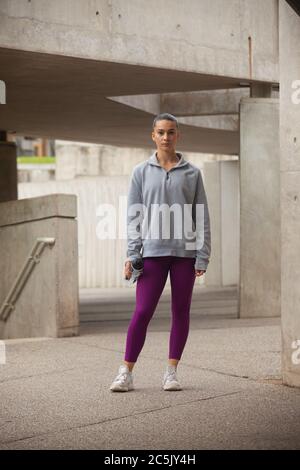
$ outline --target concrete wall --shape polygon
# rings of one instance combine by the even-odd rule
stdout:
[[[280,183],[279,174],[279,104],[277,99],[242,99],[240,117],[240,174],[241,204],[240,265],[240,317],[267,317],[280,315],[280,199],[279,187]]]
[[[55,180],[56,167],[53,163],[37,165],[36,163],[32,164],[26,163],[18,163],[18,183],[41,183],[47,181]]]
[[[126,246],[125,239],[119,239],[117,230],[116,239],[99,240],[96,229],[101,217],[97,215],[97,208],[102,204],[111,204],[116,210],[117,229],[119,226],[119,197],[126,197],[128,189],[129,176],[105,176],[82,178],[65,181],[53,181],[46,183],[19,183],[19,199],[43,195],[59,193],[77,195],[78,229],[79,267],[79,288],[108,287],[125,287],[126,284],[122,277],[124,263],[126,255]],[[126,214],[126,207],[120,209],[124,220]]]
[[[87,144],[85,143],[56,140],[56,180],[70,180],[78,177],[99,176],[118,176],[125,175],[130,176],[134,166],[148,159],[152,152],[154,152],[154,148],[150,149],[121,147],[106,145]],[[183,152],[186,159],[200,168],[203,168],[204,162],[211,161],[231,161],[237,157],[231,156],[190,152]],[[178,151],[181,151],[179,147]]]
[[[78,260],[76,210],[76,201],[74,196],[56,195],[16,201],[0,204],[0,260],[1,266],[0,301],[1,306],[38,237],[55,237],[55,243],[53,248],[46,247],[41,256],[40,262],[36,265],[16,302],[14,309],[6,322],[0,322],[0,338],[12,338],[45,336],[54,337],[77,335],[79,326],[78,305]]]
[[[88,176],[105,176],[130,175],[134,166],[150,157],[151,151],[138,148],[119,148],[115,146],[88,144],[75,142],[59,141],[56,141],[56,180],[70,180],[77,177]]]
[[[0,202],[15,200],[18,198],[17,191],[17,168],[16,151],[16,147],[14,143],[8,142],[0,142]]]
[[[226,0],[226,7],[223,0],[189,0],[188,4],[182,0],[148,1],[132,0],[128,2],[121,0],[34,0],[1,0],[0,5],[1,26],[0,31],[0,47],[74,56],[99,60],[159,67],[203,73],[231,77],[249,78],[276,82],[278,78],[278,0]]]
[[[205,187],[207,195],[210,214],[212,241],[212,253],[209,268],[206,275],[205,284],[209,286],[221,286],[238,285],[239,281],[239,214],[240,207],[239,194],[239,163],[236,159],[235,161],[210,162],[204,162]]]
[[[280,54],[281,66],[280,79],[281,83],[280,100],[280,136],[281,156],[280,160],[281,174],[281,296],[282,328],[282,371],[284,384],[300,387],[300,317],[299,313],[300,305],[300,183],[300,58],[299,53],[300,31],[300,18],[285,1],[280,1]],[[293,85],[295,80],[299,80],[298,85],[298,93]]]

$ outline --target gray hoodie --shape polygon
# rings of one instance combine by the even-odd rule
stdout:
[[[133,261],[139,258],[166,256],[171,256],[195,258],[195,269],[206,270],[209,260],[211,247],[210,234],[210,222],[206,196],[200,169],[184,159],[182,153],[176,152],[180,159],[178,163],[168,171],[161,167],[157,159],[155,151],[147,161],[135,166],[131,178],[128,197],[127,218],[128,259]]]

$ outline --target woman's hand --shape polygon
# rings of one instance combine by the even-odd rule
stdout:
[[[132,273],[132,266],[131,261],[126,261],[125,263],[124,272],[124,276],[126,280],[130,280]]]
[[[207,270],[195,270],[195,276],[198,277],[202,276],[206,271]]]

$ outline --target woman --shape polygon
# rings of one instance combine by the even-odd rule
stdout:
[[[177,367],[187,340],[189,329],[190,306],[195,278],[203,275],[206,271],[210,254],[210,228],[208,208],[200,170],[184,159],[182,154],[176,151],[176,145],[179,135],[177,119],[172,114],[164,113],[155,117],[153,124],[152,138],[158,148],[147,161],[136,166],[133,171],[129,190],[127,223],[128,227],[128,248],[124,274],[126,279],[130,279],[132,275],[138,273],[136,292],[136,308],[128,328],[124,364],[120,366],[118,374],[110,387],[110,391],[128,391],[134,389],[132,371],[145,341],[147,329],[163,290],[169,273],[172,293],[172,323],[169,346],[169,362],[163,378],[163,389],[167,391],[182,390],[177,377]],[[133,269],[139,262],[143,264],[143,269]]]

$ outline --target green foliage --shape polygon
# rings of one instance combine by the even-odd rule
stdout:
[[[21,164],[55,164],[55,157],[43,156],[45,157],[26,156],[21,156],[17,158],[17,162]]]

